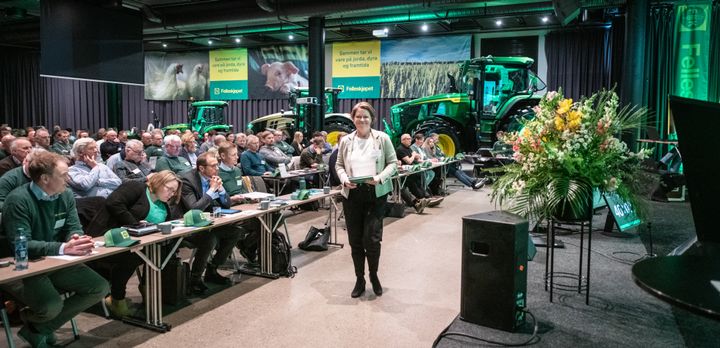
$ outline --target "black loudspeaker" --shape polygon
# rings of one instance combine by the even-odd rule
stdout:
[[[525,313],[521,310],[526,305],[528,237],[528,221],[518,216],[505,212],[495,211],[463,217],[463,231],[461,285],[461,307],[460,318],[465,321],[480,325],[507,331],[513,331],[524,323]]]
[[[581,5],[579,0],[553,0],[552,2],[555,14],[562,24],[564,26],[568,24],[577,17],[580,13],[581,9]]]

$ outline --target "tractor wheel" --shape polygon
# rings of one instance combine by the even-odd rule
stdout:
[[[330,146],[335,146],[338,142],[338,137],[340,134],[340,132],[351,133],[356,129],[352,123],[335,121],[330,121],[325,124],[324,129],[328,134],[327,137],[327,141],[332,145]]]
[[[438,145],[446,156],[450,157],[461,151],[461,144],[456,133],[452,127],[440,125],[433,125],[430,127],[425,127],[421,125],[412,133],[422,132],[425,136],[429,136],[432,133],[438,133]]]

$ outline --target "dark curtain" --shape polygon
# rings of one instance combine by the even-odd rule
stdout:
[[[548,64],[548,91],[556,90],[562,88],[565,96],[578,99],[582,96],[588,96],[603,88],[611,88],[612,64],[613,55],[611,41],[610,30],[605,28],[581,28],[556,31],[549,33],[546,37],[546,53]]]
[[[18,49],[2,49],[0,53],[0,105],[2,105],[1,123],[6,123],[15,128],[43,125],[49,128],[57,124],[63,128],[84,129],[95,129],[107,126],[107,91],[106,84],[98,82],[39,77],[39,53],[35,51],[30,51]]]
[[[617,86],[621,85],[622,79],[622,70],[624,55],[625,31],[625,24],[626,16],[617,16],[612,19],[610,36],[612,53],[611,56],[611,86]]]
[[[1,122],[6,123],[13,127],[21,127],[43,123],[45,119],[42,96],[43,90],[39,76],[39,54],[35,52],[3,47],[0,51],[0,105],[2,109]]]
[[[720,0],[715,0],[712,7],[711,22],[710,44],[709,67],[709,73],[708,80],[709,84],[708,97],[708,101],[720,102]]]
[[[658,5],[651,7],[649,17],[646,44],[646,69],[645,74],[647,82],[646,91],[647,104],[649,111],[648,126],[655,126],[662,140],[666,137],[668,104],[668,95],[673,91],[674,61],[675,9],[673,5]]]

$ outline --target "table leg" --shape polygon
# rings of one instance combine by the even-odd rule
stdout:
[[[329,212],[328,221],[328,225],[331,229],[331,238],[327,245],[338,246],[343,249],[344,244],[337,242],[337,208],[336,203],[332,197],[330,197],[330,203],[331,201]]]
[[[269,212],[265,214],[257,217],[261,225],[260,238],[260,270],[246,267],[244,267],[237,271],[244,274],[274,279],[280,278],[278,274],[272,272],[272,234],[277,229],[277,225],[273,225],[272,212]],[[278,225],[282,220],[278,219]]]

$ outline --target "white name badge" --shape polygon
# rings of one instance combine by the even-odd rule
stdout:
[[[61,220],[57,220],[55,223],[54,229],[58,229],[63,227],[65,224],[66,219],[59,219]]]
[[[132,173],[134,174],[138,174],[142,171],[138,168],[134,168],[136,169],[132,170]]]
[[[266,163],[266,161],[265,160],[261,160],[261,164],[265,165]]]

